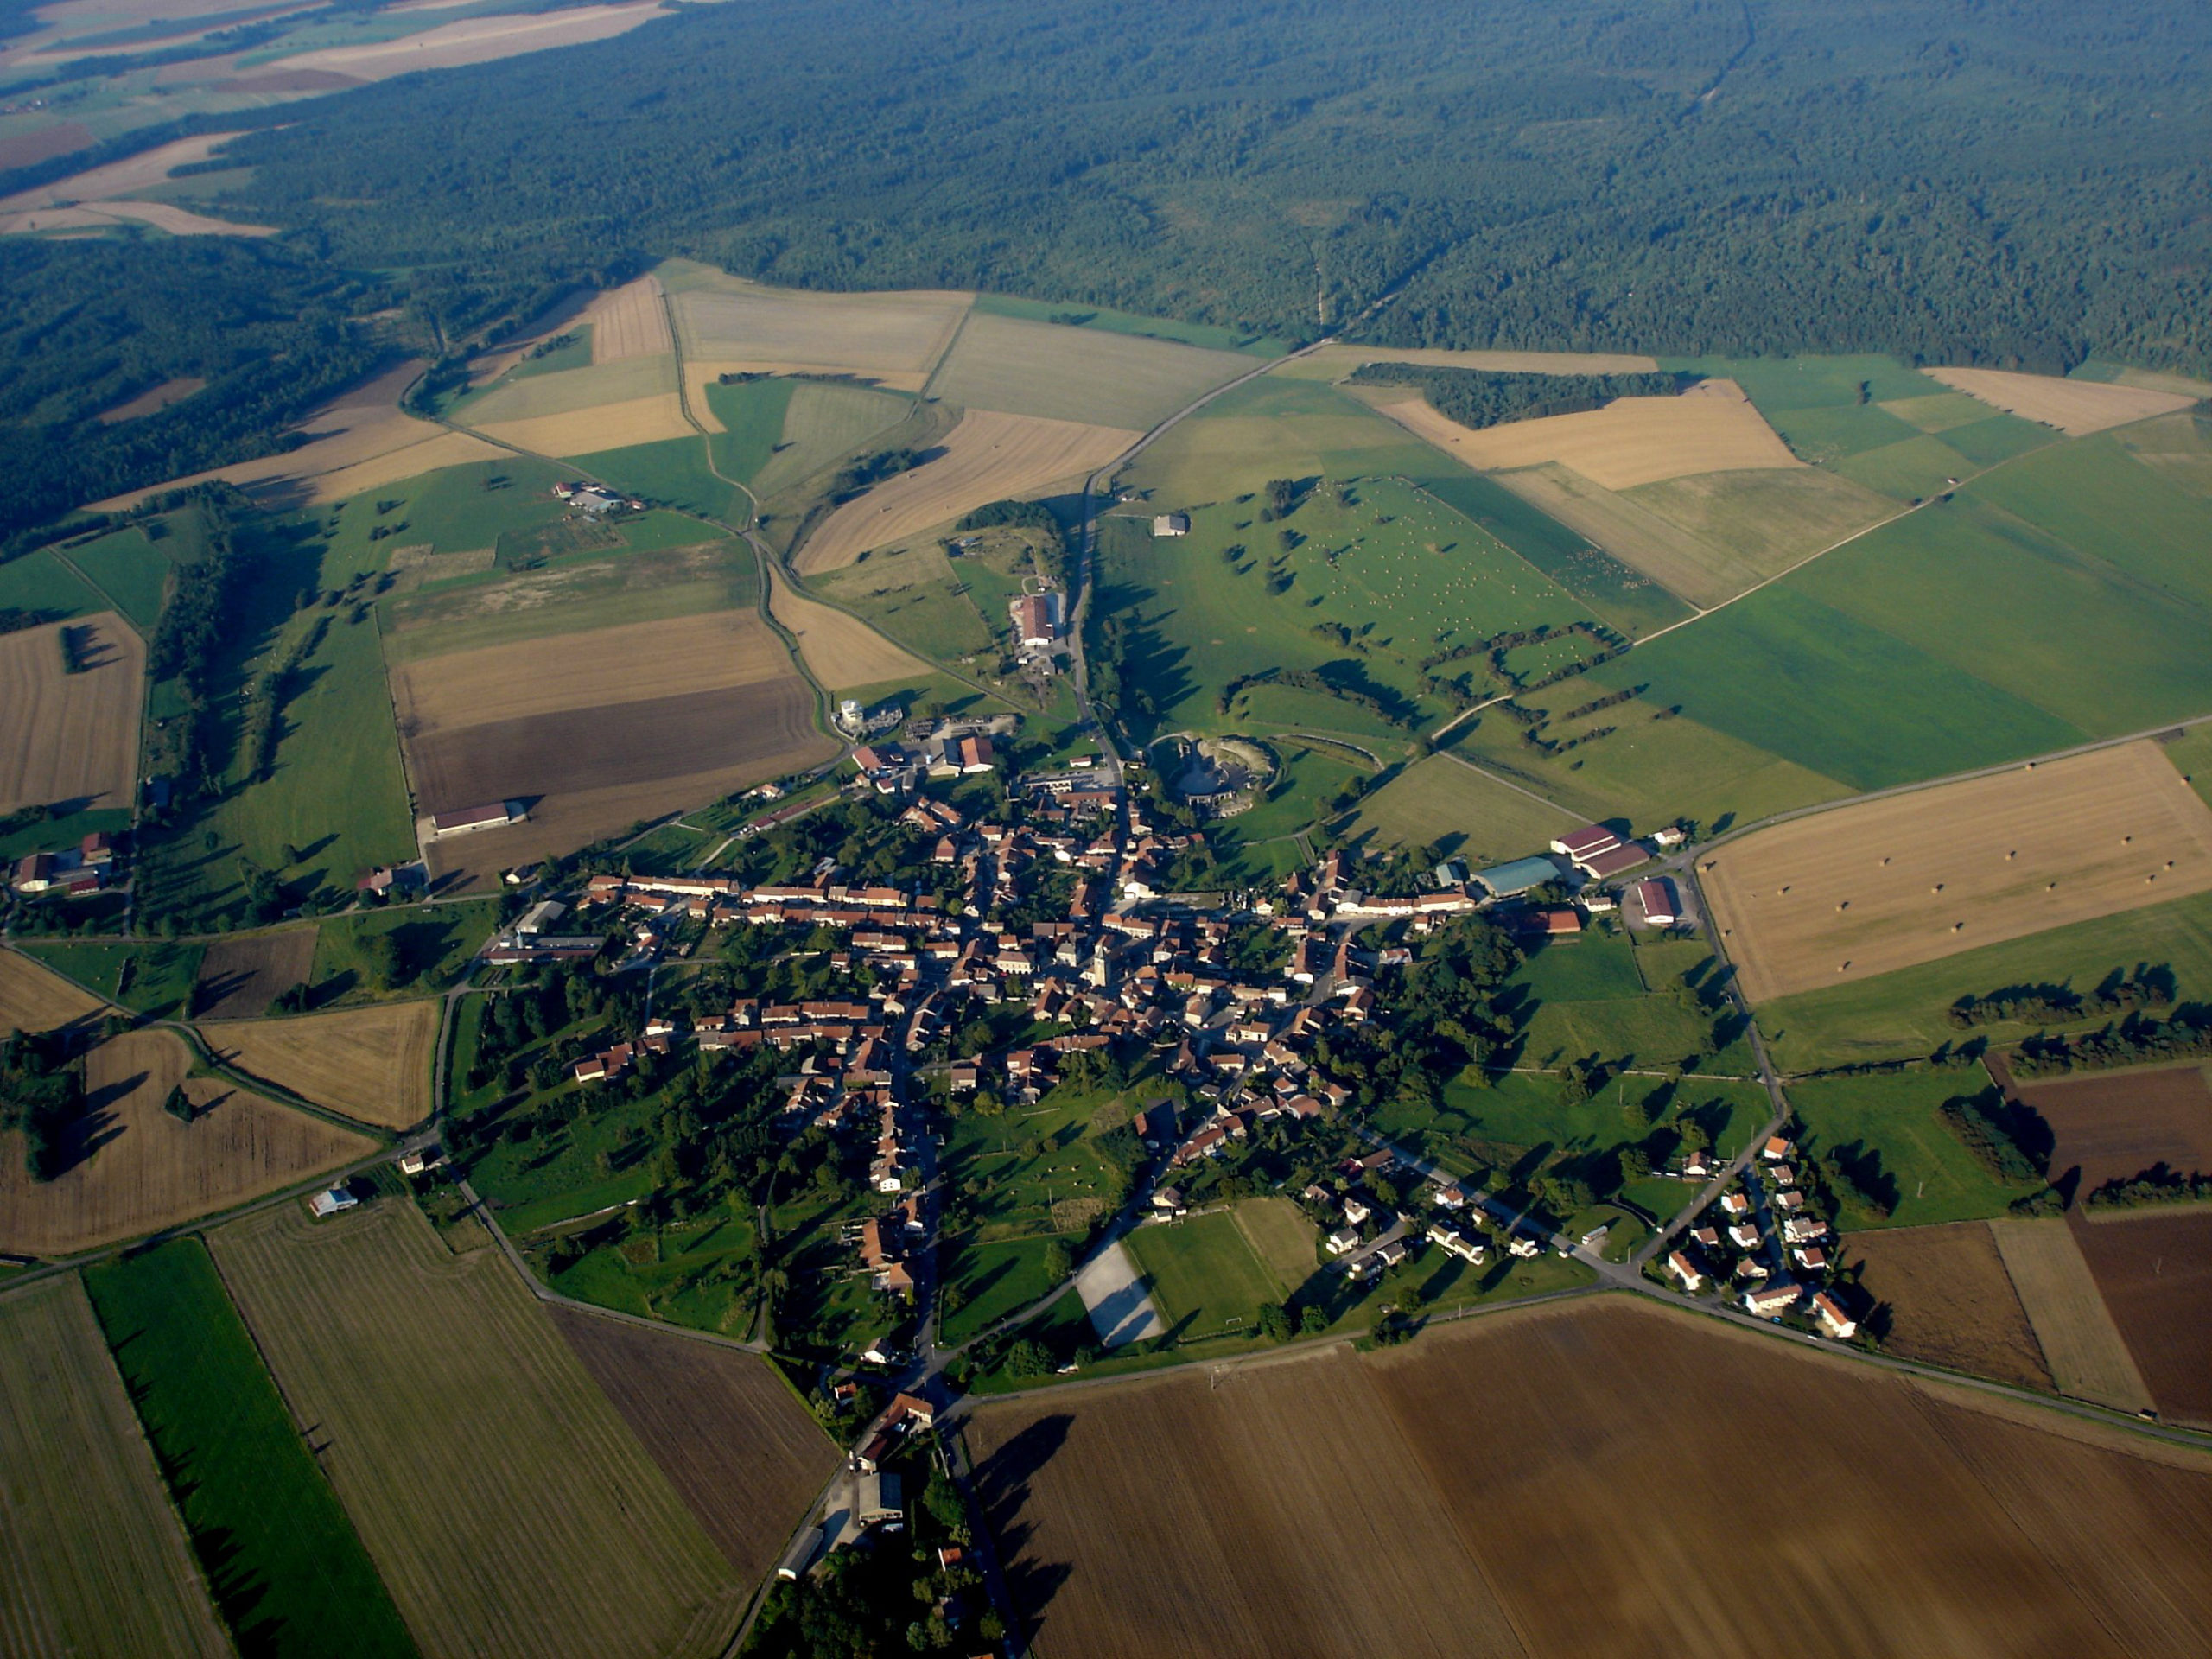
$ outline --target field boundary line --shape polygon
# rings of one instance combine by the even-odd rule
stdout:
[[[1572,817],[1574,814],[1560,804],[1496,774],[1457,754],[1446,751],[1433,751],[1438,756],[1465,768],[1479,776]]]
[[[931,399],[938,382],[964,334],[969,320],[976,313],[977,295],[971,293],[968,303],[958,315],[938,351],[931,360],[922,387],[915,396],[917,403]]]

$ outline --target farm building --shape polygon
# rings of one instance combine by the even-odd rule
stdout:
[[[493,829],[523,821],[529,816],[522,802],[506,801],[432,814],[429,820],[432,836],[440,837]]]
[[[903,1522],[904,1515],[900,1479],[896,1474],[871,1472],[861,1474],[855,1483],[855,1517],[861,1527]]]
[[[1058,594],[1053,594],[1025,595],[1009,602],[1009,609],[1018,645],[1024,649],[1048,647],[1058,638]]]
[[[1613,849],[1576,861],[1578,866],[1592,880],[1606,880],[1649,861],[1649,854],[1640,842],[1630,842]]]
[[[441,1147],[431,1146],[408,1152],[400,1158],[398,1166],[403,1175],[417,1176],[442,1166],[447,1160]]]
[[[518,939],[532,940],[541,937],[567,910],[562,902],[549,899],[539,902],[531,907],[515,925],[513,931]]]
[[[359,1200],[346,1187],[339,1186],[318,1192],[309,1201],[310,1211],[319,1218],[327,1217],[357,1206]]]
[[[1153,522],[1153,535],[1156,537],[1178,537],[1189,535],[1192,523],[1187,514],[1181,512],[1170,512],[1155,516]]]
[[[1535,855],[1478,872],[1474,880],[1498,899],[1513,897],[1560,880],[1562,873],[1555,862],[1548,857]]]
[[[1673,926],[1681,919],[1680,911],[1672,890],[1672,884],[1664,878],[1653,878],[1637,882],[1634,891],[1636,905],[1648,925],[1659,927]]]
[[[1589,858],[1618,849],[1622,843],[1618,835],[1602,825],[1587,825],[1554,839],[1549,844],[1551,851],[1579,864]]]

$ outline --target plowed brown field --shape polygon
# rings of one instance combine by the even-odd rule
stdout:
[[[144,655],[143,641],[111,612],[0,636],[0,815],[28,806],[75,801],[105,808],[130,808],[135,795]],[[63,628],[72,629],[87,669],[73,674],[64,671],[59,635]]]
[[[2200,1565],[2212,1532],[2212,1460],[2162,1446],[2135,1456],[2117,1434],[1979,1410],[1961,1396],[1618,1296],[1467,1321],[1364,1360],[1337,1349],[1322,1357],[1026,1398],[981,1408],[972,1422],[980,1484],[1040,1650],[1053,1659],[1157,1653],[1553,1655],[1761,1651],[1784,1629],[1793,1650],[1812,1655],[2183,1654],[2212,1643],[2212,1610]],[[1778,1478],[1787,1516],[1772,1526],[1745,1520]],[[2047,1554],[2052,1544],[2102,1531],[2130,1546]],[[1786,1475],[1756,1449],[1786,1446]]]
[[[1853,1234],[1846,1245],[1846,1262],[1860,1269],[1862,1289],[1888,1308],[1889,1327],[1882,1340],[1886,1351],[2030,1388],[2047,1389],[2053,1386],[2038,1344],[1986,1223],[1971,1222]]]
[[[2072,1230],[2103,1298],[2161,1414],[2172,1420],[2212,1428],[2212,1208],[2196,1207],[2144,1212],[2110,1212],[2094,1219],[2076,1217]]]
[[[308,981],[312,970],[319,929],[311,925],[279,931],[220,939],[207,947],[194,988],[192,1010],[198,1017],[212,1019],[250,1019],[264,1014],[276,996]]]
[[[877,486],[833,512],[802,545],[795,564],[802,575],[842,568],[866,550],[950,521],[972,508],[1080,477],[1121,454],[1141,435],[1131,430],[972,410],[951,430],[938,457]]]
[[[2212,812],[2152,742],[2142,741],[1821,812],[1756,833],[1700,861],[1705,892],[1740,970],[1743,990],[1754,1001],[1859,979],[1983,945],[2212,889]]]
[[[20,1134],[0,1136],[0,1249],[41,1255],[63,1255],[134,1236],[217,1211],[370,1154],[375,1141],[261,1098],[217,1077],[187,1077],[192,1055],[181,1039],[167,1031],[143,1030],[109,1039],[86,1058],[88,1112],[78,1128],[76,1158],[55,1180],[35,1183],[26,1171]],[[162,1109],[171,1089],[181,1084],[200,1114],[188,1124]]]
[[[747,1353],[555,1306],[550,1309],[556,1327],[730,1564],[748,1583],[764,1579],[839,1461],[836,1449],[766,1361]]]
[[[2049,1168],[2054,1179],[2069,1170],[2080,1170],[2078,1191],[2082,1197],[2111,1179],[2132,1178],[2161,1161],[2183,1173],[2212,1172],[2212,1094],[2200,1065],[2082,1077],[2015,1085],[2013,1092],[2043,1117],[2055,1140]]]
[[[203,1025],[199,1034],[221,1062],[331,1109],[391,1130],[410,1128],[429,1116],[432,1052],[440,1027],[440,1003],[423,999],[294,1018]]]

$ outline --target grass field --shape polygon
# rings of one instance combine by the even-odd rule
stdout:
[[[1249,356],[1103,329],[1067,327],[978,309],[968,317],[951,351],[930,381],[930,395],[964,407],[1142,432],[1207,391],[1256,367]]]
[[[914,410],[912,397],[856,385],[799,379],[792,383],[776,450],[747,482],[763,498],[787,490],[848,456],[864,451],[872,439],[892,431]],[[709,404],[719,409],[715,388],[707,392]]]
[[[749,485],[782,448],[787,416],[798,381],[779,377],[732,385],[708,384],[693,406],[711,429],[708,442],[715,471]],[[703,401],[704,411],[696,408]]]
[[[1755,1002],[1912,966],[1966,948],[2212,890],[2212,809],[2189,789],[2155,743],[2143,741],[1845,807],[1763,830],[1700,858],[1700,881],[1746,993]]]
[[[331,1629],[343,1628],[349,1653],[410,1656],[417,1650],[351,1523],[289,1417],[200,1240],[180,1239],[139,1255],[111,1260],[87,1271],[85,1283],[148,1436],[156,1448],[181,1512],[241,1649],[275,1656],[326,1653]]]
[[[449,417],[479,428],[567,415],[674,392],[677,382],[672,346],[658,354],[636,354],[622,359],[562,371],[511,375],[501,383],[464,398],[448,411]]]
[[[1446,753],[1423,760],[1363,799],[1344,831],[1351,840],[1368,835],[1380,846],[1433,847],[1441,854],[1488,865],[1543,849],[1554,836],[1577,826],[1573,814],[1503,783]]]
[[[135,524],[70,550],[67,558],[100,589],[101,595],[143,633],[150,634],[159,618],[171,569],[169,559],[149,539],[145,530]]]
[[[1886,1310],[1876,1319],[1885,1351],[2029,1388],[2048,1390],[2054,1384],[1986,1223],[1967,1222],[1854,1234],[1842,1252],[1845,1267],[1859,1271],[1860,1288]]]
[[[995,648],[1003,633],[991,611],[993,581],[978,575],[977,564],[964,557],[957,568],[935,540],[914,537],[902,545],[873,551],[865,560],[815,578],[811,585],[820,593],[859,613],[883,632],[938,661],[953,661]]]
[[[836,1448],[767,1361],[755,1356],[563,1309],[552,1309],[554,1324],[744,1583],[763,1580],[815,1495],[837,1465]]]
[[[26,941],[29,955],[120,1005],[156,1017],[184,1017],[189,1014],[189,1002],[205,947],[198,944],[175,942],[132,944]],[[0,958],[0,981],[6,977],[5,958]]]
[[[232,1653],[79,1281],[73,1274],[45,1281],[0,1299],[0,1456],[11,1524],[0,1529],[0,1647],[14,1654],[227,1656]]]
[[[523,1650],[542,1655],[717,1654],[734,1630],[746,1591],[499,1253],[489,1246],[455,1258],[413,1205],[388,1200],[317,1226],[296,1207],[270,1211],[217,1231],[212,1241],[218,1262],[299,1425],[316,1426],[324,1467],[422,1649],[429,1655]]]
[[[594,448],[575,453],[580,467],[618,488],[658,504],[713,518],[743,518],[740,495],[715,474],[709,462],[707,442],[678,416],[681,430],[654,433],[652,437],[617,448]]]
[[[245,1091],[218,1077],[188,1076],[193,1055],[181,1039],[166,1030],[144,1029],[110,1039],[92,1051],[86,1061],[86,1112],[73,1128],[70,1161],[59,1177],[41,1184],[29,1179],[17,1133],[0,1139],[0,1249],[35,1255],[62,1255],[129,1238],[219,1211],[369,1154],[377,1142]],[[194,1109],[189,1123],[163,1109],[171,1090],[181,1087]]]
[[[9,711],[7,725],[0,730],[0,815],[27,806],[69,803],[71,810],[90,806],[128,808],[135,798],[144,653],[142,639],[110,611],[76,621],[24,629],[0,636],[0,705]],[[64,632],[83,667],[79,672],[64,670]]]
[[[319,1009],[391,998],[411,999],[451,984],[498,925],[498,900],[488,899],[445,902],[432,907],[401,906],[356,912],[324,919],[318,930],[315,959],[311,982],[311,1004]],[[380,987],[366,954],[369,941],[382,934],[394,935],[403,965],[405,982]]]
[[[1896,1074],[1836,1077],[1794,1083],[1788,1094],[1805,1143],[1823,1154],[1833,1152],[1867,1185],[1885,1192],[1895,1205],[1888,1217],[1875,1215],[1846,1197],[1837,1224],[1846,1233],[1868,1228],[1913,1226],[2002,1217],[2012,1202],[2037,1190],[2039,1183],[2007,1186],[1989,1173],[1937,1114],[1942,1103],[1955,1097],[1977,1096],[1989,1086],[1980,1069],[1935,1069]]]
[[[1077,479],[1109,461],[1135,441],[1136,432],[1114,427],[980,410],[965,414],[940,446],[941,452],[920,466],[890,478],[836,509],[809,536],[794,565],[803,575],[842,569],[867,550],[892,543],[997,499],[1033,494],[1052,485]]]
[[[1167,1376],[982,1407],[970,1428],[981,1495],[1036,1645],[1065,1659],[1173,1651],[1560,1655],[1757,1647],[1780,1618],[1808,1653],[1840,1656],[1910,1649],[1939,1629],[1947,1653],[1994,1656],[2042,1646],[2149,1653],[2187,1651],[2212,1627],[2212,1600],[2192,1571],[2195,1548],[2212,1532],[2212,1473],[2187,1452],[2133,1454],[2133,1442],[2055,1423],[1985,1414],[1967,1395],[1904,1384],[1618,1297],[1466,1321],[1368,1358],[1338,1349],[1291,1363]],[[1744,1527],[1729,1506],[1742,1478],[1730,1455],[1745,1433],[1789,1438],[1796,1504],[1787,1529]],[[1560,1594],[1555,1563],[1582,1559],[1574,1594]],[[2088,1542],[2107,1529],[2128,1547],[2101,1551]],[[1132,1446],[1147,1447],[1149,1480],[1129,1462]],[[1832,1570],[1793,1570],[1808,1549]]]
[[[1684,985],[1683,975],[1701,981],[1713,959],[1702,944],[1679,949],[1660,943],[1633,944],[1628,933],[1592,931],[1577,938],[1552,940],[1537,945],[1508,985],[1524,995],[1510,1005],[1518,1035],[1517,1063],[1548,1068],[1592,1058],[1649,1071],[1679,1065],[1723,1076],[1754,1076],[1753,1058],[1697,994]],[[1707,1054],[1716,1035],[1729,1038],[1726,1046]]]
[[[2117,970],[2123,977],[2144,967],[2165,967],[2176,976],[2183,998],[2212,996],[2212,897],[2200,895],[2024,936],[1876,977],[1778,1000],[1758,1009],[1762,1030],[1778,1065],[1791,1071],[1877,1059],[1925,1055],[1962,1037],[1945,1019],[1945,1011],[1961,995],[1982,995],[2010,986],[2050,984],[2088,992]],[[2001,1022],[1975,1028],[1974,1034],[2001,1045],[2046,1027],[2058,1029],[2084,1021]]]
[[[1993,1222],[1992,1230],[2005,1267],[2057,1388],[2063,1393],[2131,1413],[2151,1408],[2154,1402],[2105,1302],[2067,1219],[2053,1218]]]
[[[1140,1228],[1128,1236],[1123,1246],[1141,1273],[1169,1336],[1192,1342],[1226,1332],[1251,1330],[1263,1305],[1285,1301],[1304,1280],[1284,1285],[1255,1251],[1234,1211],[1199,1214],[1178,1224]]]
[[[198,1032],[219,1062],[276,1085],[314,1103],[383,1128],[402,1130],[430,1115],[431,1057],[438,1033],[442,1004],[435,1000],[420,1000],[321,1014],[200,1026]]]

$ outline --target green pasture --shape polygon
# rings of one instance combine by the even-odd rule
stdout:
[[[939,1320],[940,1338],[947,1344],[959,1344],[1050,1292],[1054,1286],[1045,1271],[1044,1256],[1049,1240],[1024,1238],[992,1243],[959,1240],[940,1255],[945,1287],[957,1289],[963,1301],[958,1310],[942,1314]],[[1071,1291],[1065,1299],[1081,1302]]]
[[[1369,836],[1377,845],[1435,849],[1444,856],[1465,858],[1478,865],[1498,862],[1543,849],[1554,835],[1577,826],[1575,815],[1503,783],[1447,753],[1421,760],[1363,798],[1344,831],[1352,840]]]
[[[696,1329],[740,1338],[749,1336],[753,1314],[750,1287],[758,1254],[757,1230],[752,1220],[725,1209],[666,1227],[655,1235],[641,1235],[599,1246],[550,1279],[555,1288],[583,1300]]]
[[[394,905],[325,918],[320,925],[310,982],[317,1006],[417,996],[450,986],[498,927],[499,899],[489,897],[432,904]],[[406,979],[385,992],[374,988],[366,955],[369,940],[387,934],[395,939]]]
[[[708,440],[716,470],[738,482],[749,484],[772,459],[783,442],[786,417],[797,382],[781,377],[726,385],[709,385],[704,391],[706,404],[725,431],[711,435]]]
[[[1077,306],[995,294],[980,294],[974,303],[975,313],[1142,337],[1218,351],[1239,351],[1261,358],[1280,358],[1290,348],[1281,340],[1219,326],[1144,316],[1100,307]]]
[[[1689,617],[1692,609],[1670,592],[1491,480],[1471,472],[1415,479],[1421,488],[1468,518],[1587,606],[1596,617],[1627,637],[1639,637]]]
[[[588,367],[592,363],[594,324],[579,322],[560,331],[569,337],[565,342],[541,353],[527,356],[508,372],[507,379],[519,379]]]
[[[1837,1224],[1844,1230],[1980,1219],[2004,1215],[2012,1202],[2037,1190],[2037,1184],[2008,1186],[1990,1175],[1938,1115],[1940,1105],[1955,1096],[1977,1095],[1991,1085],[1979,1067],[1830,1078],[1795,1084],[1788,1090],[1802,1144],[1815,1153],[1835,1152],[1860,1186],[1885,1180],[1893,1187],[1894,1211],[1885,1217],[1846,1198]]]
[[[2008,1022],[1957,1030],[1944,1014],[1961,995],[1982,995],[2011,987],[2054,985],[2087,993],[2115,973],[2129,976],[2145,968],[2165,968],[2174,976],[2183,1001],[2212,1001],[2212,894],[2202,894],[2001,942],[1868,979],[1769,1001],[1758,1010],[1758,1024],[1777,1065],[1789,1072],[1923,1055],[1977,1038],[2001,1046],[2057,1024]],[[2101,1025],[2108,1015],[2074,1024]]]
[[[1738,1042],[1701,1061],[1698,1051],[1712,1037],[1717,1010],[1707,1010],[1682,983],[1682,972],[1711,963],[1710,952],[1696,942],[1637,944],[1627,933],[1593,930],[1576,937],[1543,941],[1535,946],[1507,985],[1523,995],[1514,1004],[1520,1065],[1548,1067],[1591,1058],[1649,1071],[1679,1065],[1725,1076],[1751,1076],[1755,1065],[1749,1051]]]
[[[160,616],[171,568],[169,558],[149,537],[144,527],[133,524],[67,551],[67,558],[142,633],[150,633]]]
[[[2165,755],[2207,804],[2212,804],[2212,723],[2190,728],[2183,735],[2164,745]]]
[[[330,543],[349,569],[378,569],[390,548],[429,544],[436,554],[494,547],[503,533],[558,521],[567,517],[568,507],[550,493],[553,483],[575,475],[562,465],[516,455],[447,467],[346,499],[326,512],[326,521],[337,526]],[[371,542],[372,529],[384,529],[386,536]],[[378,512],[379,505],[396,503],[389,511]]]
[[[0,861],[11,862],[29,853],[68,849],[81,842],[86,836],[98,831],[117,836],[131,828],[132,814],[128,809],[92,807],[60,814],[0,834]]]
[[[0,564],[0,610],[39,613],[49,622],[109,609],[109,600],[68,569],[51,550],[39,550]]]
[[[910,395],[852,384],[798,378],[786,383],[791,387],[779,437],[772,453],[747,483],[762,499],[791,489],[843,459],[869,450],[873,441],[888,442],[893,430],[913,411],[917,404]],[[719,388],[709,388],[709,397],[718,416],[728,423],[721,404],[714,401]]]
[[[998,587],[976,558],[950,562],[934,539],[874,550],[857,563],[812,578],[812,585],[826,597],[849,607],[902,645],[938,661],[953,661],[997,648],[1006,619],[1002,606],[997,609],[998,626],[990,622],[992,594],[982,589]]]
[[[450,417],[476,425],[550,416],[646,398],[677,390],[673,356],[664,354],[594,365],[588,362],[563,370],[525,375],[512,372],[492,385],[460,398],[448,412]]]
[[[1096,1115],[1116,1097],[1109,1092],[1063,1084],[1047,1091],[1033,1107],[1011,1107],[995,1115],[964,1109],[951,1122],[942,1158],[956,1187],[975,1209],[976,1237],[991,1242],[1022,1236],[1041,1237],[1056,1233],[1052,1206],[1068,1200],[1096,1200],[1107,1214],[1118,1205],[1127,1179],[1096,1144]]]
[[[223,1612],[243,1650],[275,1658],[327,1653],[333,1629],[341,1630],[350,1654],[410,1656],[417,1649],[361,1541],[270,1376],[202,1243],[190,1237],[92,1267],[84,1275],[96,1313]]]
[[[647,501],[715,519],[745,516],[737,491],[715,475],[709,464],[704,437],[694,435],[629,446],[577,457],[575,467]]]
[[[183,1017],[190,1014],[190,998],[206,947],[197,942],[164,941],[143,944],[22,940],[19,948],[110,1001],[153,1018]]]
[[[1261,1306],[1286,1300],[1296,1286],[1284,1286],[1257,1257],[1232,1211],[1225,1209],[1191,1217],[1179,1223],[1139,1228],[1128,1236],[1122,1247],[1145,1278],[1155,1307],[1167,1331],[1179,1340],[1198,1340],[1233,1330],[1249,1330],[1255,1324]]]
[[[1122,481],[1147,493],[1147,512],[1181,509],[1261,489],[1272,478],[1392,476],[1428,479],[1451,475],[1454,463],[1357,399],[1327,385],[1268,375],[1224,392],[1146,450],[1122,476]]]

